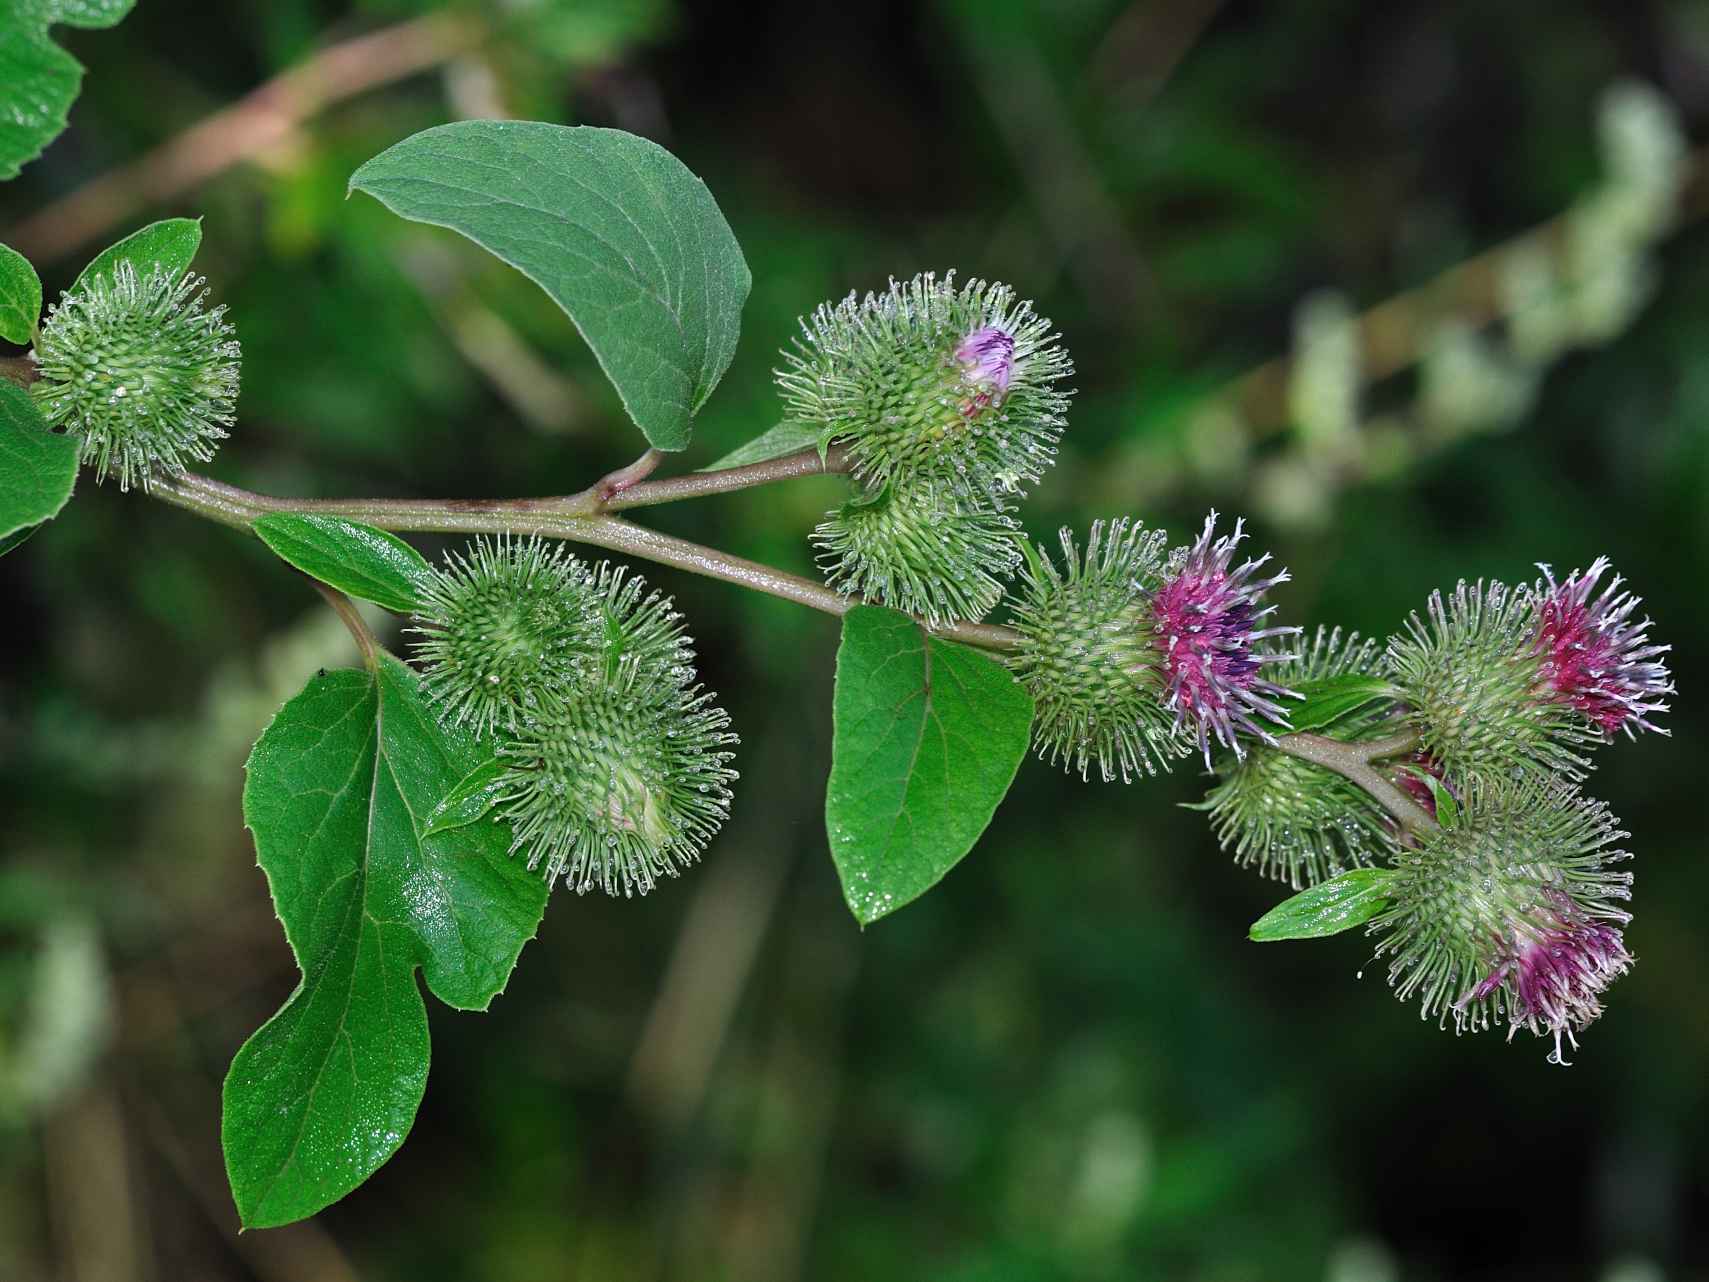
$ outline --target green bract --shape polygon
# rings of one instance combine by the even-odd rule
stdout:
[[[146,488],[157,475],[182,472],[188,460],[207,461],[232,422],[238,390],[240,349],[222,306],[204,311],[205,279],[157,268],[140,277],[130,261],[119,261],[110,273],[94,274],[50,310],[34,350],[41,377],[32,390],[47,422],[81,438],[81,460],[94,465],[97,482],[116,472],[122,490],[138,483]]]
[[[1346,869],[1371,864],[1387,844],[1390,825],[1369,793],[1323,767],[1262,744],[1252,744],[1243,759],[1225,753],[1217,762],[1220,782],[1208,792],[1204,805],[1221,846],[1232,851],[1237,862],[1299,889],[1338,875]],[[1322,627],[1297,657],[1276,666],[1272,678],[1294,690],[1372,670],[1380,658],[1376,642]],[[1360,738],[1384,725],[1385,705],[1377,704],[1353,710],[1335,728],[1335,736],[1344,740]]]
[[[1154,644],[1147,597],[1157,586],[1167,565],[1166,536],[1123,518],[1107,524],[1094,522],[1082,556],[1067,528],[1060,532],[1064,566],[1059,570],[1042,550],[1030,549],[1013,608],[1020,642],[1009,662],[1036,704],[1035,740],[1040,757],[1086,776],[1094,760],[1104,781],[1155,774],[1192,749],[1163,703],[1162,656]]]
[[[1537,774],[1555,770],[1574,779],[1582,776],[1587,761],[1573,749],[1598,739],[1569,706],[1538,698],[1540,661],[1533,648],[1537,625],[1535,596],[1528,590],[1496,583],[1469,585],[1462,580],[1450,598],[1433,592],[1424,619],[1414,613],[1405,633],[1390,640],[1387,656],[1389,675],[1411,711],[1424,747],[1452,780],[1507,777],[1516,772]]]
[[[1020,563],[1018,525],[1009,514],[993,505],[956,499],[945,487],[928,481],[852,499],[817,527],[814,536],[830,584],[842,592],[922,615],[932,622],[982,619],[1001,601],[1005,584]]]
[[[847,439],[856,475],[873,486],[929,479],[943,483],[959,496],[1018,494],[1050,465],[1064,424],[1069,396],[1056,387],[1074,368],[1045,320],[1007,286],[976,280],[957,288],[952,271],[940,279],[930,272],[861,298],[852,293],[838,305],[824,304],[802,322],[803,335],[776,376],[793,422],[816,426],[821,440]],[[982,339],[998,346],[987,352]]]

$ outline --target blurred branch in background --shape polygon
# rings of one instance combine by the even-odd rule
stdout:
[[[1573,350],[1609,343],[1631,325],[1651,296],[1657,274],[1652,251],[1668,235],[1709,213],[1709,148],[1690,152],[1672,103],[1648,85],[1624,81],[1605,91],[1596,115],[1603,181],[1566,212],[1359,313],[1340,291],[1322,290],[1306,296],[1295,310],[1293,348],[1228,384],[1190,410],[1178,447],[1143,437],[1114,450],[1119,461],[1101,468],[1105,492],[1158,497],[1176,484],[1183,462],[1215,488],[1248,490],[1252,504],[1275,524],[1313,531],[1327,525],[1335,492],[1362,481],[1394,479],[1422,459],[1473,434],[1513,427],[1530,410],[1547,369]],[[1416,385],[1381,412],[1367,414],[1362,405],[1369,389],[1416,368]],[[1254,447],[1280,435],[1281,450],[1254,459]]]
[[[0,234],[1,240],[37,263],[57,260],[111,232],[144,209],[189,190],[230,167],[287,144],[298,126],[333,104],[441,64],[475,46],[484,35],[484,27],[461,13],[437,12],[330,46],[130,163],[94,179]]]

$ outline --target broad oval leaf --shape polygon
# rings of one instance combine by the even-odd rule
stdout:
[[[80,450],[76,438],[51,432],[29,392],[9,381],[0,378],[0,539],[54,517],[70,496],[76,482]]]
[[[531,122],[465,121],[429,129],[402,141],[359,167],[349,188],[366,192],[403,217],[456,230],[533,279],[564,309],[588,343],[648,442],[661,450],[681,450],[690,441],[691,421],[729,366],[751,278],[737,241],[705,185],[663,147],[622,131]]]
[[[243,813],[302,979],[288,1001],[236,1054],[224,1087],[222,1133],[228,1176],[241,1221],[247,1227],[275,1226],[309,1216],[356,1188],[396,1150],[409,1130],[424,1090],[430,1054],[425,1006],[414,976],[418,967],[435,995],[456,1009],[484,1010],[505,985],[520,950],[535,931],[546,901],[546,883],[508,855],[508,833],[501,825],[479,824],[424,837],[420,823],[439,800],[491,752],[437,722],[409,668],[385,654],[374,672],[340,671],[318,675],[276,715],[249,756]]]
[[[67,114],[80,89],[83,67],[51,39],[48,28],[58,23],[86,29],[112,27],[131,10],[135,0],[0,0],[0,123],[0,180],[11,179],[66,127]]]
[[[1265,914],[1250,928],[1249,938],[1261,942],[1324,937],[1336,934],[1367,922],[1389,906],[1388,887],[1394,875],[1391,869],[1362,868],[1352,870],[1295,894]]]
[[[111,272],[120,261],[130,262],[140,279],[146,279],[157,265],[170,275],[179,276],[189,268],[200,245],[202,234],[201,219],[173,218],[149,224],[105,249],[85,266],[68,291],[73,293],[90,278]]]
[[[356,597],[370,601],[396,613],[410,613],[418,607],[420,585],[433,574],[421,554],[399,537],[372,526],[333,517],[276,513],[255,520],[251,528],[283,560],[312,577]]]
[[[1028,748],[1033,711],[1031,699],[1002,664],[974,649],[928,636],[916,621],[897,611],[863,604],[845,615],[833,705],[833,758],[826,803],[827,835],[848,906],[863,925],[906,905],[936,884],[972,847],[1006,793]]]
[[[42,305],[42,286],[33,266],[20,254],[5,245],[0,245],[0,338],[15,344],[26,345],[32,342]]]
[[[1296,732],[1312,731],[1328,726],[1355,711],[1383,698],[1394,698],[1396,693],[1392,685],[1384,678],[1356,673],[1349,673],[1298,684],[1297,691],[1305,697],[1302,702],[1286,704],[1290,729]]]

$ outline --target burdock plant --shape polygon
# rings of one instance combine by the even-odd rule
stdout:
[[[865,925],[908,904],[949,875],[988,825],[1028,751],[1085,779],[1136,781],[1186,762],[1209,773],[1210,826],[1237,862],[1298,890],[1251,928],[1261,941],[1370,930],[1397,992],[1443,1025],[1526,1029],[1570,1049],[1629,965],[1623,838],[1604,808],[1576,790],[1600,744],[1655,728],[1673,685],[1638,602],[1606,564],[1516,587],[1486,582],[1435,595],[1386,645],[1279,620],[1288,576],[1213,512],[1179,541],[1129,515],[1060,533],[1057,553],[1028,540],[1020,500],[1052,463],[1068,417],[1072,365],[1052,326],[1008,285],[928,273],[813,309],[777,375],[784,421],[723,464],[656,478],[733,360],[750,271],[707,187],[658,146],[616,131],[506,121],[461,121],[402,142],[358,169],[350,183],[408,218],[458,231],[541,283],[584,336],[649,448],[577,493],[519,498],[290,499],[257,494],[186,470],[211,455],[236,412],[239,348],[190,264],[201,227],[168,219],[109,249],[42,322],[39,280],[21,256],[0,246],[0,337],[34,350],[0,365],[0,552],[61,509],[80,466],[259,539],[324,594],[359,645],[361,669],[316,673],[263,732],[248,762],[243,811],[304,981],[235,1058],[224,1101],[226,1163],[245,1226],[308,1216],[358,1185],[402,1142],[427,1074],[427,1024],[418,981],[459,1009],[482,1009],[498,996],[554,885],[627,897],[651,891],[697,862],[730,813],[736,739],[671,600],[622,565],[572,556],[566,541],[705,575],[840,617],[824,832],[850,911]],[[812,579],[648,527],[633,510],[827,473],[843,475],[849,492],[810,536],[824,574]],[[409,619],[415,667],[386,652],[352,595]],[[476,536],[432,567],[399,533]]]

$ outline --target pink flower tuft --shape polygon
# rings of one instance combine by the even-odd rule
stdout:
[[[1667,667],[1657,658],[1672,647],[1651,644],[1647,635],[1651,620],[1631,621],[1640,598],[1618,589],[1623,580],[1617,576],[1593,599],[1599,579],[1610,566],[1606,558],[1599,558],[1587,569],[1556,583],[1547,565],[1540,565],[1548,585],[1540,603],[1538,628],[1532,652],[1540,657],[1539,691],[1543,698],[1570,705],[1598,725],[1607,737],[1622,729],[1632,738],[1636,729],[1658,730],[1647,715],[1668,710],[1659,697],[1673,692]]]
[[[1275,699],[1298,695],[1260,676],[1263,665],[1290,660],[1297,655],[1262,653],[1256,644],[1265,638],[1298,634],[1299,627],[1260,628],[1275,606],[1258,609],[1258,599],[1270,588],[1288,579],[1285,570],[1262,579],[1253,576],[1270,559],[1267,555],[1229,569],[1235,548],[1244,535],[1241,521],[1230,536],[1214,538],[1216,512],[1211,512],[1200,536],[1152,596],[1153,643],[1163,653],[1167,692],[1164,704],[1175,713],[1177,725],[1191,728],[1209,766],[1211,737],[1243,758],[1245,752],[1236,735],[1242,730],[1272,744],[1276,739],[1256,718],[1286,726],[1286,713]]]
[[[1000,398],[1008,390],[1014,370],[1016,341],[1012,335],[1001,328],[987,325],[968,334],[955,349],[954,357],[963,367],[964,375],[968,382],[981,385],[984,390],[981,407],[993,398]]]
[[[1556,1046],[1548,1060],[1565,1065],[1561,1043],[1563,1037],[1576,1050],[1576,1033],[1601,1015],[1600,994],[1613,980],[1630,968],[1633,960],[1625,948],[1619,926],[1586,919],[1564,894],[1556,894],[1541,921],[1529,921],[1519,926],[1505,958],[1471,992],[1465,1001],[1479,1001],[1505,986],[1509,996],[1509,1038],[1522,1027],[1538,1035],[1552,1035]]]

